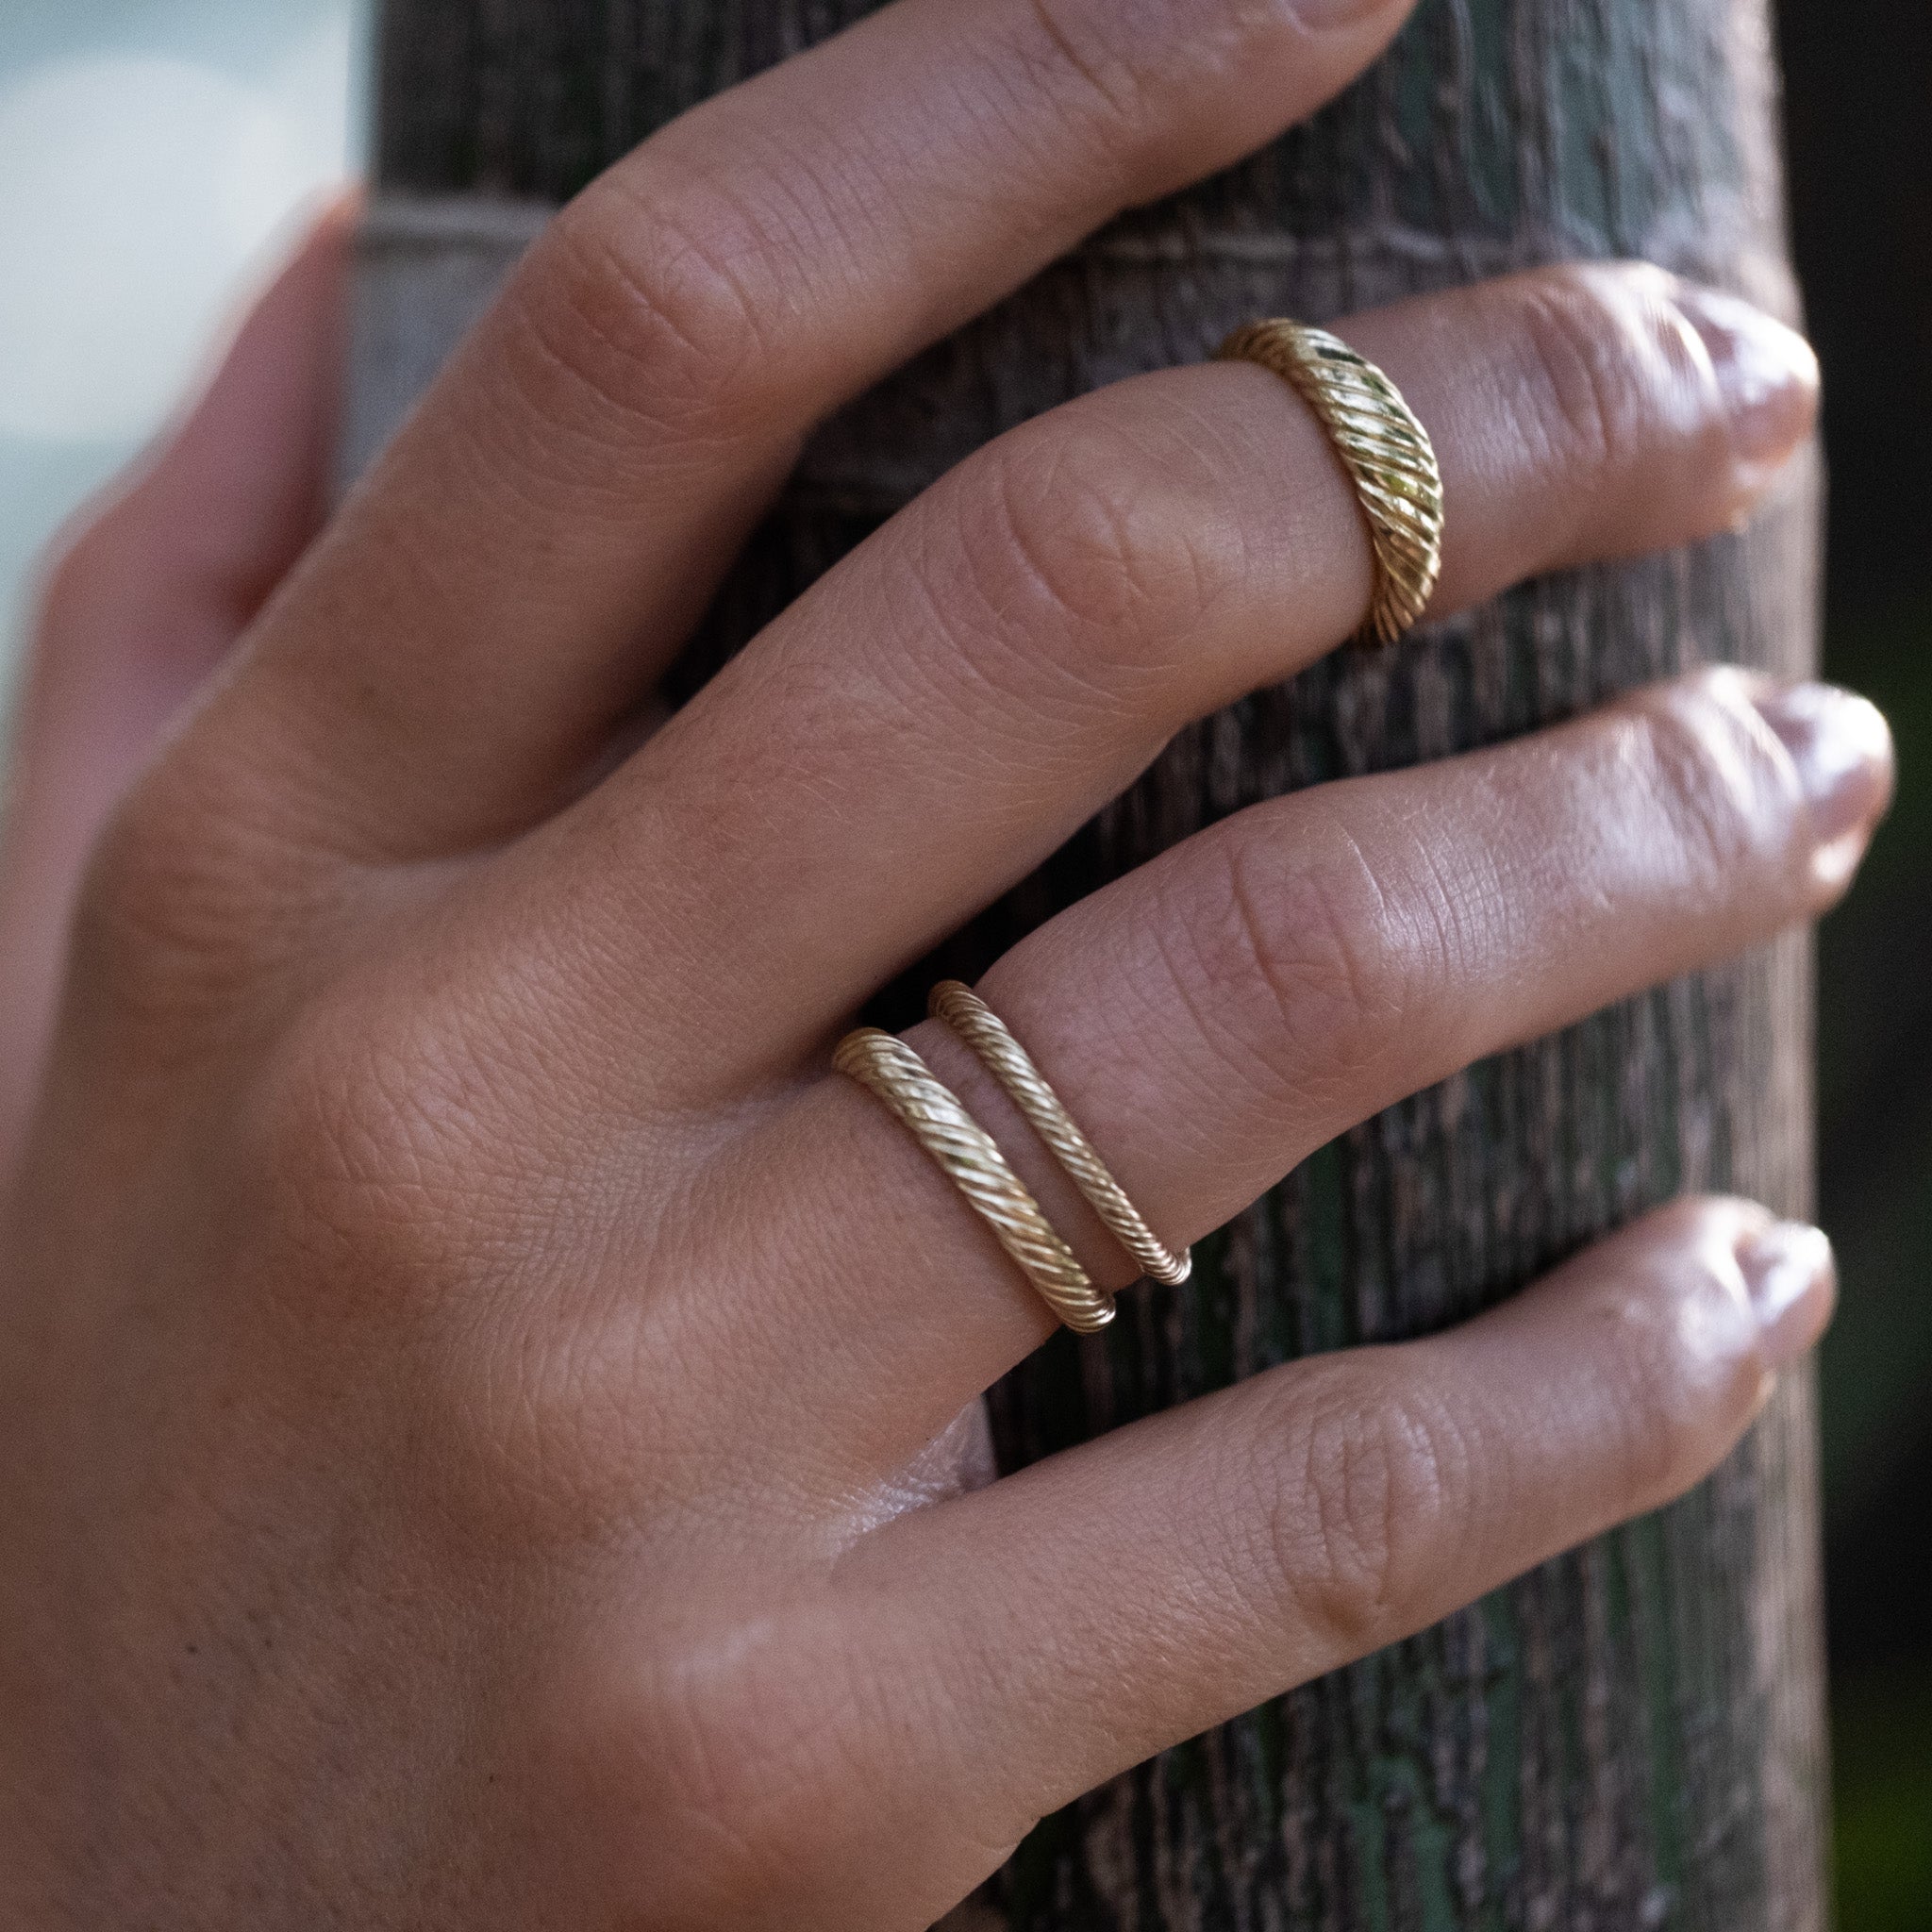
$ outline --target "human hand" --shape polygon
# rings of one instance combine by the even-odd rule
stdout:
[[[0,1907],[18,1926],[920,1927],[968,1892],[1040,1815],[1150,1752],[1406,1632],[1707,1472],[1826,1317],[1824,1243],[1738,1202],[1687,1202],[1625,1231],[1506,1307],[1445,1337],[1302,1362],[991,1484],[976,1398],[1049,1332],[1044,1308],[916,1147],[826,1057],[867,994],[1035,866],[1193,718],[1308,662],[1355,628],[1372,580],[1358,508],[1317,425],[1279,381],[1248,366],[1173,370],[1069,405],[973,458],[836,569],[616,770],[612,739],[673,654],[811,423],[1128,204],[1232,159],[1343,83],[1395,27],[1401,8],[1117,7],[1101,0],[909,0],[667,129],[566,213],[371,480],[313,546],[340,228],[326,228],[270,299],[197,420],[55,573],[0,886],[9,1195],[0,1358]],[[1061,916],[999,963],[985,986],[1163,1234],[1197,1238],[1349,1124],[1474,1059],[1812,916],[1844,888],[1889,790],[1884,727],[1856,699],[1713,672],[1491,753],[1296,795],[1234,817]],[[1451,506],[1440,612],[1539,571],[1697,538],[1742,515],[1811,422],[1810,358],[1776,324],[1643,269],[1542,273],[1353,319],[1341,331],[1393,375],[1436,437]],[[1109,1287],[1130,1271],[972,1060],[929,1027],[914,1034]]]

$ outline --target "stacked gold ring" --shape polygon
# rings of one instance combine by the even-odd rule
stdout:
[[[1175,1255],[1152,1231],[1020,1042],[984,1002],[958,981],[945,981],[933,989],[928,1011],[971,1047],[1049,1149],[1109,1231],[1150,1278],[1172,1287],[1190,1279],[1191,1265],[1188,1254]]]
[[[1222,345],[1217,359],[1252,361],[1289,381],[1321,422],[1353,483],[1372,537],[1377,583],[1361,635],[1383,643],[1392,642],[1419,620],[1440,575],[1444,510],[1441,476],[1428,434],[1389,377],[1331,333],[1282,318],[1244,325]]]
[[[847,1037],[835,1051],[834,1066],[876,1095],[896,1116],[990,1227],[999,1243],[1065,1325],[1080,1333],[1097,1332],[1115,1319],[1114,1300],[1096,1288],[994,1142],[912,1048],[895,1037],[868,1027]]]
[[[1114,1299],[1096,1287],[991,1137],[909,1045],[893,1036],[868,1027],[847,1036],[835,1052],[834,1067],[866,1087],[892,1111],[990,1227],[999,1243],[1065,1325],[1078,1332],[1095,1333],[1115,1319]],[[958,982],[944,982],[933,991],[930,1012],[972,1048],[1061,1164],[1100,1219],[1149,1276],[1174,1286],[1190,1278],[1191,1259],[1158,1241],[1020,1042],[984,1003]]]

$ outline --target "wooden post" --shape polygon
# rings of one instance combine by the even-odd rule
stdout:
[[[1550,1928],[1550,1932],[1822,1932],[1823,1757],[1814,1436],[1808,1382],[1793,1376],[1731,1463],[1687,1502],[1562,1558],[1427,1633],[1170,1753],[1042,1825],[975,1911],[974,1923],[1075,1932]],[[826,427],[738,572],[683,674],[691,683],[917,490],[993,433],[1100,382],[1201,356],[1237,321],[1274,311],[1322,321],[1394,296],[1555,258],[1638,255],[1790,312],[1766,0],[1425,0],[1389,58],[1334,108],[1250,163],[1115,226]],[[1797,941],[1624,1006],[1397,1107],[1328,1148],[1203,1249],[1191,1287],[1134,1297],[1107,1338],[1051,1345],[994,1396],[1008,1458],[1027,1458],[1303,1352],[1440,1327],[1493,1302],[1591,1237],[1685,1188],[1737,1189],[1800,1214],[1809,1195],[1808,949]],[[1801,672],[1814,659],[1816,472],[1799,476],[1747,534],[1667,557],[1541,581],[1381,655],[1351,650],[1186,732],[1138,788],[947,952],[946,965],[969,973],[1045,915],[1221,814],[1291,787],[1436,757],[1567,716],[1624,687],[1705,658]],[[559,200],[673,113],[865,12],[872,0],[387,0],[377,199],[369,240],[358,442],[366,449],[528,226],[527,205]]]

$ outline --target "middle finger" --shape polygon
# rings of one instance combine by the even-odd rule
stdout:
[[[1143,768],[1182,724],[1300,668],[1347,636],[1368,608],[1373,558],[1353,490],[1313,416],[1274,375],[1224,364],[1147,376],[1074,403],[982,451],[824,578],[594,795],[509,856],[506,898],[526,932],[573,930],[590,963],[554,1016],[570,1041],[625,1052],[641,1009],[680,1015],[676,1037],[658,1042],[668,1100],[707,1102],[786,1067],[886,979],[1034,868]],[[1346,333],[1397,379],[1436,438],[1449,508],[1438,611],[1456,608],[1536,571],[1689,541],[1736,521],[1811,423],[1816,367],[1804,341],[1764,315],[1640,266],[1539,272],[1359,317]]]

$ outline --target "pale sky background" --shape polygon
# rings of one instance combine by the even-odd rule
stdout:
[[[28,602],[32,558],[70,511],[141,447],[198,381],[237,304],[258,281],[304,212],[360,166],[363,0],[0,0],[0,691],[8,687]]]

